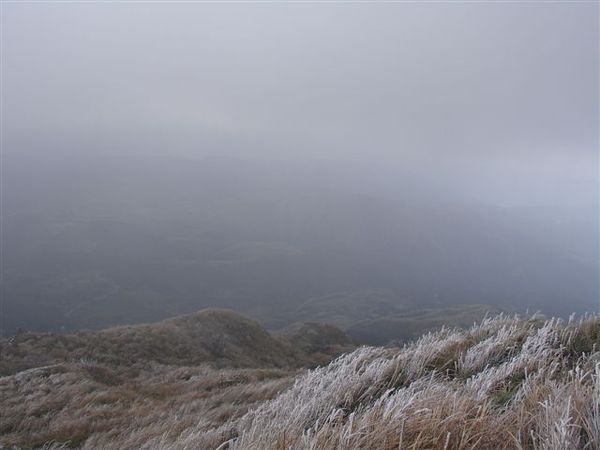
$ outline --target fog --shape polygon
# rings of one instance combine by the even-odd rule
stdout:
[[[212,306],[237,309],[277,329],[302,318],[345,322],[337,316],[352,308],[356,321],[451,305],[479,304],[510,312],[538,311],[561,315],[599,310],[598,170],[599,96],[598,4],[594,2],[268,3],[17,2],[2,4],[2,329],[9,334],[20,328],[43,330],[68,330],[156,320]]]

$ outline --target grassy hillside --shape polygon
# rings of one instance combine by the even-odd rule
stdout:
[[[63,363],[28,370],[0,378],[3,418],[0,433],[0,444],[36,448],[53,441],[45,448],[162,449],[297,450],[304,449],[335,450],[366,449],[600,449],[600,316],[569,322],[496,316],[466,330],[447,328],[426,334],[401,348],[364,347],[342,356],[327,365],[311,370],[240,368],[215,369],[205,366],[173,366],[151,361],[134,374],[116,366],[91,362]],[[286,344],[306,353],[329,343],[337,332],[313,324],[291,330]]]
[[[87,363],[64,363],[28,370],[12,376],[0,377],[0,394],[2,414],[0,422],[0,448],[17,448],[28,449],[41,448],[46,444],[56,443],[56,448],[122,449],[156,448],[160,442],[173,442],[183,431],[192,429],[199,425],[210,428],[219,426],[244,414],[248,409],[274,397],[292,384],[295,370],[273,369],[212,369],[206,366],[166,366],[155,364],[139,370],[134,374],[91,362]]]
[[[59,335],[50,333],[25,333],[0,341],[0,445],[35,448],[53,443],[71,448],[140,448],[147,440],[174,438],[200,421],[207,426],[215,427],[242,415],[250,407],[274,396],[292,384],[294,376],[302,367],[328,363],[335,355],[354,348],[347,336],[331,325],[306,324],[297,326],[286,335],[272,335],[256,322],[230,311],[210,309],[152,324],[117,327],[101,331]]]
[[[196,435],[188,434],[161,448],[213,448],[226,441],[229,449],[438,449],[598,449],[600,443],[600,317],[589,318],[579,323],[564,324],[557,320],[521,320],[499,316],[465,331],[448,329],[424,335],[419,340],[400,349],[362,348],[330,364],[299,377],[292,388],[225,426]]]
[[[199,312],[152,324],[117,327],[95,332],[91,331],[72,334],[34,333],[25,333],[0,341],[0,375],[12,374],[29,368],[60,363],[74,363],[88,361],[123,368],[140,368],[152,363],[176,366],[186,366],[209,363],[214,367],[294,367],[315,365],[324,361],[324,355],[337,354],[351,345],[349,340],[341,331],[316,352],[293,345],[287,337],[269,334],[259,323],[232,312],[224,310],[208,309]],[[302,336],[294,336],[297,341]]]

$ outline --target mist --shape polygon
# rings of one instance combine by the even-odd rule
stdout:
[[[18,329],[65,331],[151,321],[212,307],[229,308],[248,314],[276,330],[302,319],[330,321],[344,327],[367,327],[363,321],[405,316],[415,311],[472,305],[508,312],[538,311],[560,315],[599,311],[598,171],[599,101],[598,4],[593,2],[453,3],[77,3],[2,3],[2,329],[8,335]]]

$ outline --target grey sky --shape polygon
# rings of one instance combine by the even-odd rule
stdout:
[[[413,3],[245,4],[81,3],[5,3],[3,52],[5,152],[35,150],[48,154],[59,148],[78,152],[121,151],[197,155],[224,153],[250,157],[314,157],[355,162],[421,167],[474,180],[514,176],[523,180],[539,176],[588,189],[597,181],[598,117],[598,6],[597,2],[528,3]]]

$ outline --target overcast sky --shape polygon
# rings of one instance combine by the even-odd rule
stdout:
[[[397,3],[250,3],[8,3],[3,5],[4,153],[33,151],[55,156],[60,149],[78,153],[107,151],[190,155],[225,154],[251,158],[317,158],[386,166],[414,166],[473,180],[475,184],[487,177],[543,180],[541,190],[551,197],[557,194],[548,186],[575,186],[566,197],[586,197],[586,203],[598,197],[592,191],[598,178],[598,2],[487,2]]]

